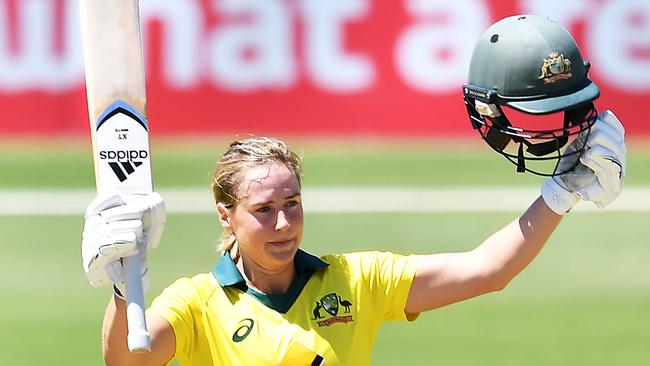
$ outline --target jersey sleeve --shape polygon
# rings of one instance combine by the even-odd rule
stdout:
[[[367,252],[358,254],[358,258],[360,266],[362,278],[366,284],[366,288],[373,307],[375,308],[375,313],[381,315],[383,320],[406,320],[413,321],[417,316],[417,314],[405,314],[404,309],[416,271],[415,256],[406,256],[395,254],[388,252]]]
[[[176,354],[187,354],[192,347],[195,323],[194,317],[196,312],[192,310],[199,308],[199,295],[190,278],[181,278],[162,291],[162,293],[154,299],[151,306],[147,309],[147,313],[159,316],[167,320],[174,330],[176,341]]]

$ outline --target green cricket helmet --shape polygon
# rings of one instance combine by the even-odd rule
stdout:
[[[545,176],[560,175],[572,170],[578,163],[584,148],[580,147],[567,152],[563,149],[571,137],[582,133],[581,138],[585,141],[598,115],[593,103],[600,93],[598,87],[588,77],[589,63],[584,61],[572,36],[559,24],[547,18],[531,15],[519,15],[502,19],[488,28],[479,39],[473,51],[467,85],[463,85],[464,100],[472,124],[489,146],[515,164],[518,172],[528,172]],[[516,125],[509,120],[504,112],[503,106],[530,115],[545,115],[563,111],[565,117],[552,126],[536,127],[534,121],[540,117],[532,118],[533,123],[526,126]],[[570,155],[572,164],[562,164],[564,171],[558,171],[559,159]],[[545,171],[532,167],[541,166]]]

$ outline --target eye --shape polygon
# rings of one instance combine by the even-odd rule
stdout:
[[[300,201],[295,199],[290,199],[292,200],[288,200],[285,204],[286,207],[295,207],[300,205]]]
[[[268,206],[264,205],[266,206],[261,206],[256,209],[255,212],[260,213],[265,213],[270,212],[271,209],[270,206]]]

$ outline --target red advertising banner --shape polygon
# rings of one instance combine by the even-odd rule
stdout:
[[[642,0],[524,0],[496,1],[398,0],[394,1],[348,0],[140,0],[145,46],[149,102],[148,111],[154,135],[189,135],[217,133],[434,136],[472,133],[459,90],[466,77],[474,41],[491,23],[508,15],[530,13],[549,16],[567,27],[575,35],[585,58],[592,63],[591,76],[603,93],[596,106],[615,110],[631,135],[650,135],[650,124],[638,115],[643,104],[650,102],[650,2]],[[77,0],[0,0],[0,136],[66,134],[85,134],[88,130]]]

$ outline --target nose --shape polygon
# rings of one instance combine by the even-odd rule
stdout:
[[[287,217],[284,211],[280,210],[278,213],[275,229],[277,231],[284,231],[289,229],[291,225],[289,222]]]

